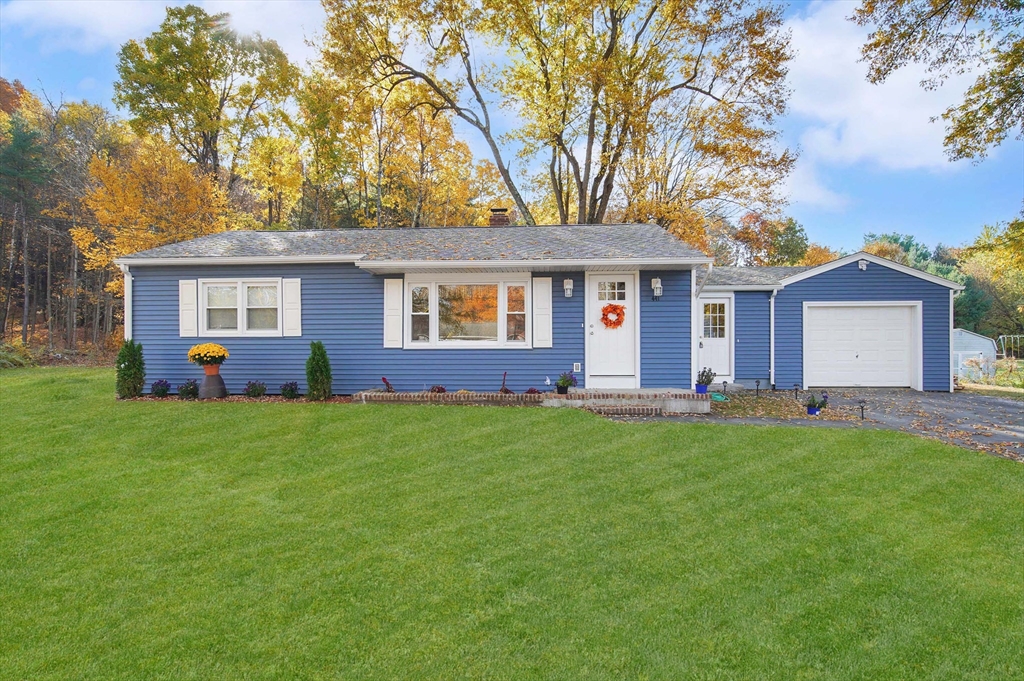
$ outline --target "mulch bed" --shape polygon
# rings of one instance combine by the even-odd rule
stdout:
[[[182,400],[176,395],[172,394],[162,398],[151,395],[145,395],[124,401],[154,401],[158,402],[169,401],[177,402],[182,401],[207,402],[241,402],[264,403],[308,403],[309,401],[303,396],[293,399],[288,399],[278,395],[267,395],[260,397],[249,397],[242,395],[230,395],[224,398],[220,398],[201,400],[197,399],[191,400]],[[335,395],[324,401],[324,403],[347,404],[353,401],[351,396]]]
[[[755,392],[728,393],[729,402],[712,401],[712,415],[728,418],[735,418],[812,419],[835,421],[851,421],[860,419],[860,412],[847,407],[838,407],[834,405],[822,410],[818,417],[809,416],[804,402],[810,393],[804,391],[800,391],[800,400],[794,399],[792,392],[761,392],[760,396],[755,396]]]

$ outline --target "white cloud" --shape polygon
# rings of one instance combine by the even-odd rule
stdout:
[[[27,35],[38,39],[40,49],[45,55],[68,51],[88,54],[107,49],[116,49],[130,39],[142,39],[158,28],[166,13],[166,6],[184,3],[144,0],[10,0],[2,5],[3,23],[20,28]],[[276,40],[294,62],[302,64],[315,53],[304,41],[320,32],[324,22],[324,12],[319,0],[206,0],[197,3],[210,13],[225,12],[230,14],[233,27],[241,33],[259,32],[265,37]]]
[[[56,0],[11,0],[2,5],[5,25],[20,27],[28,36],[38,38],[41,51],[46,54],[68,51],[90,53],[113,46],[118,46],[129,39],[144,36],[158,26],[164,15],[163,3],[140,0],[98,0],[78,1]]]
[[[819,1],[810,5],[806,14],[787,21],[796,55],[790,66],[789,82],[793,89],[790,108],[796,119],[806,123],[799,137],[801,156],[790,185],[793,200],[826,208],[838,208],[844,205],[837,193],[827,188],[818,178],[820,167],[839,168],[862,164],[889,171],[913,170],[948,171],[955,167],[945,157],[943,149],[944,126],[942,122],[929,120],[960,99],[963,91],[972,79],[970,75],[953,78],[942,88],[932,91],[924,90],[919,84],[926,74],[923,68],[913,65],[900,69],[881,85],[873,85],[866,80],[866,65],[860,61],[860,48],[867,36],[866,30],[847,20],[852,8],[849,3]]]

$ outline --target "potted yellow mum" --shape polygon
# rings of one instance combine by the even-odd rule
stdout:
[[[219,371],[220,366],[229,355],[228,351],[221,345],[213,343],[204,343],[192,347],[188,353],[188,360],[204,368],[205,377],[200,387],[199,394],[200,399],[227,397],[227,390]]]

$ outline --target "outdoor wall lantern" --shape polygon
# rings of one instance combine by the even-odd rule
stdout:
[[[656,299],[660,298],[663,294],[662,280],[659,278],[652,278],[651,283],[654,298]]]
[[[564,294],[566,298],[571,298],[573,293],[573,281],[570,277],[563,280]]]
[[[867,269],[868,265],[868,260],[862,259],[858,261],[858,266],[861,271],[865,271]]]

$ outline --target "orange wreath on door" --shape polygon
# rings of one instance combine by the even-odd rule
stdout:
[[[602,309],[601,321],[606,328],[613,329],[621,327],[624,322],[625,316],[625,306],[616,304],[608,303]]]

